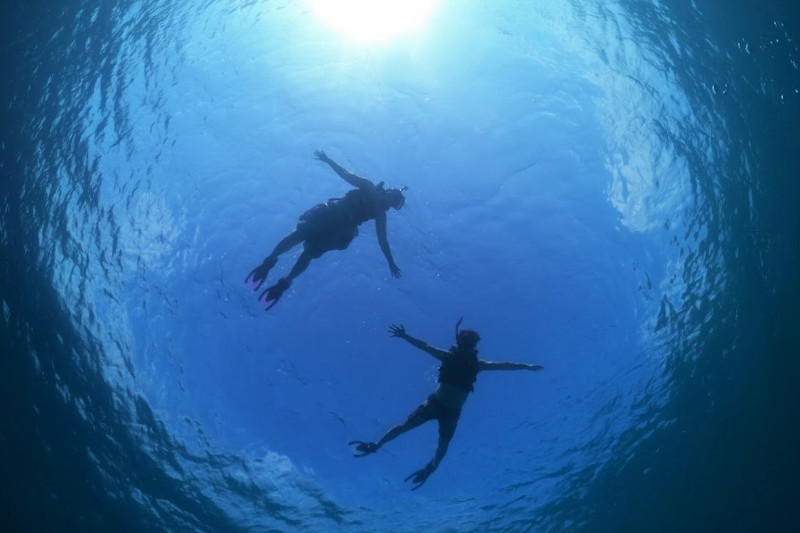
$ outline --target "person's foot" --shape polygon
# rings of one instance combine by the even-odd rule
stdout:
[[[276,304],[283,294],[289,287],[291,283],[289,279],[285,278],[281,278],[276,284],[268,288],[260,295],[259,300],[264,306],[265,311],[268,310]]]
[[[352,445],[356,445],[356,451],[359,453],[354,453],[355,457],[362,457],[374,453],[378,450],[378,445],[374,443],[369,442],[357,441],[352,441],[347,444]]]
[[[249,285],[254,291],[258,289],[266,279],[269,272],[275,265],[277,261],[277,257],[267,257],[260,265],[251,271],[245,279],[245,283]]]

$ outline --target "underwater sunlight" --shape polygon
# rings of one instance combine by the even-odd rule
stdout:
[[[800,151],[800,4],[783,0],[439,0],[31,0],[0,4],[0,312],[0,520],[5,531],[256,533],[632,533],[800,531],[800,335],[797,303],[800,299]]]
[[[411,33],[422,28],[434,13],[439,0],[308,0],[314,14],[330,27],[341,33],[345,39],[364,44],[375,44],[387,42],[396,37]]]

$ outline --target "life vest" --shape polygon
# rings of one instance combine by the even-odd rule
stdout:
[[[444,358],[439,368],[438,382],[443,383],[471,392],[474,390],[473,385],[477,379],[477,375],[479,371],[478,363],[477,350],[465,353],[460,351],[456,346],[450,349],[450,355]]]

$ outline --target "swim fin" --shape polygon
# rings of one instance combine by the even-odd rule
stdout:
[[[244,282],[249,285],[254,291],[258,289],[266,279],[269,272],[275,265],[277,261],[277,257],[266,257],[263,262],[249,273]]]
[[[264,306],[264,311],[268,310],[276,304],[284,293],[289,287],[291,283],[289,279],[285,278],[281,278],[275,285],[269,287],[260,295],[259,300]]]
[[[411,482],[413,486],[411,490],[416,490],[422,486],[435,469],[435,467],[430,463],[424,467],[416,471],[407,477],[405,478],[404,482]]]
[[[356,451],[360,453],[354,453],[355,457],[362,457],[374,453],[378,450],[377,444],[369,442],[359,441],[352,441],[347,444],[352,445],[356,445]]]

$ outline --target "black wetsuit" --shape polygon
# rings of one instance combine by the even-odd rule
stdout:
[[[342,250],[347,248],[352,241],[358,234],[358,227],[361,223],[377,217],[381,212],[374,197],[374,192],[369,189],[359,189],[351,189],[344,197],[331,199],[324,203],[316,205],[301,215],[296,228],[303,238],[305,250],[315,258],[330,250]]]

